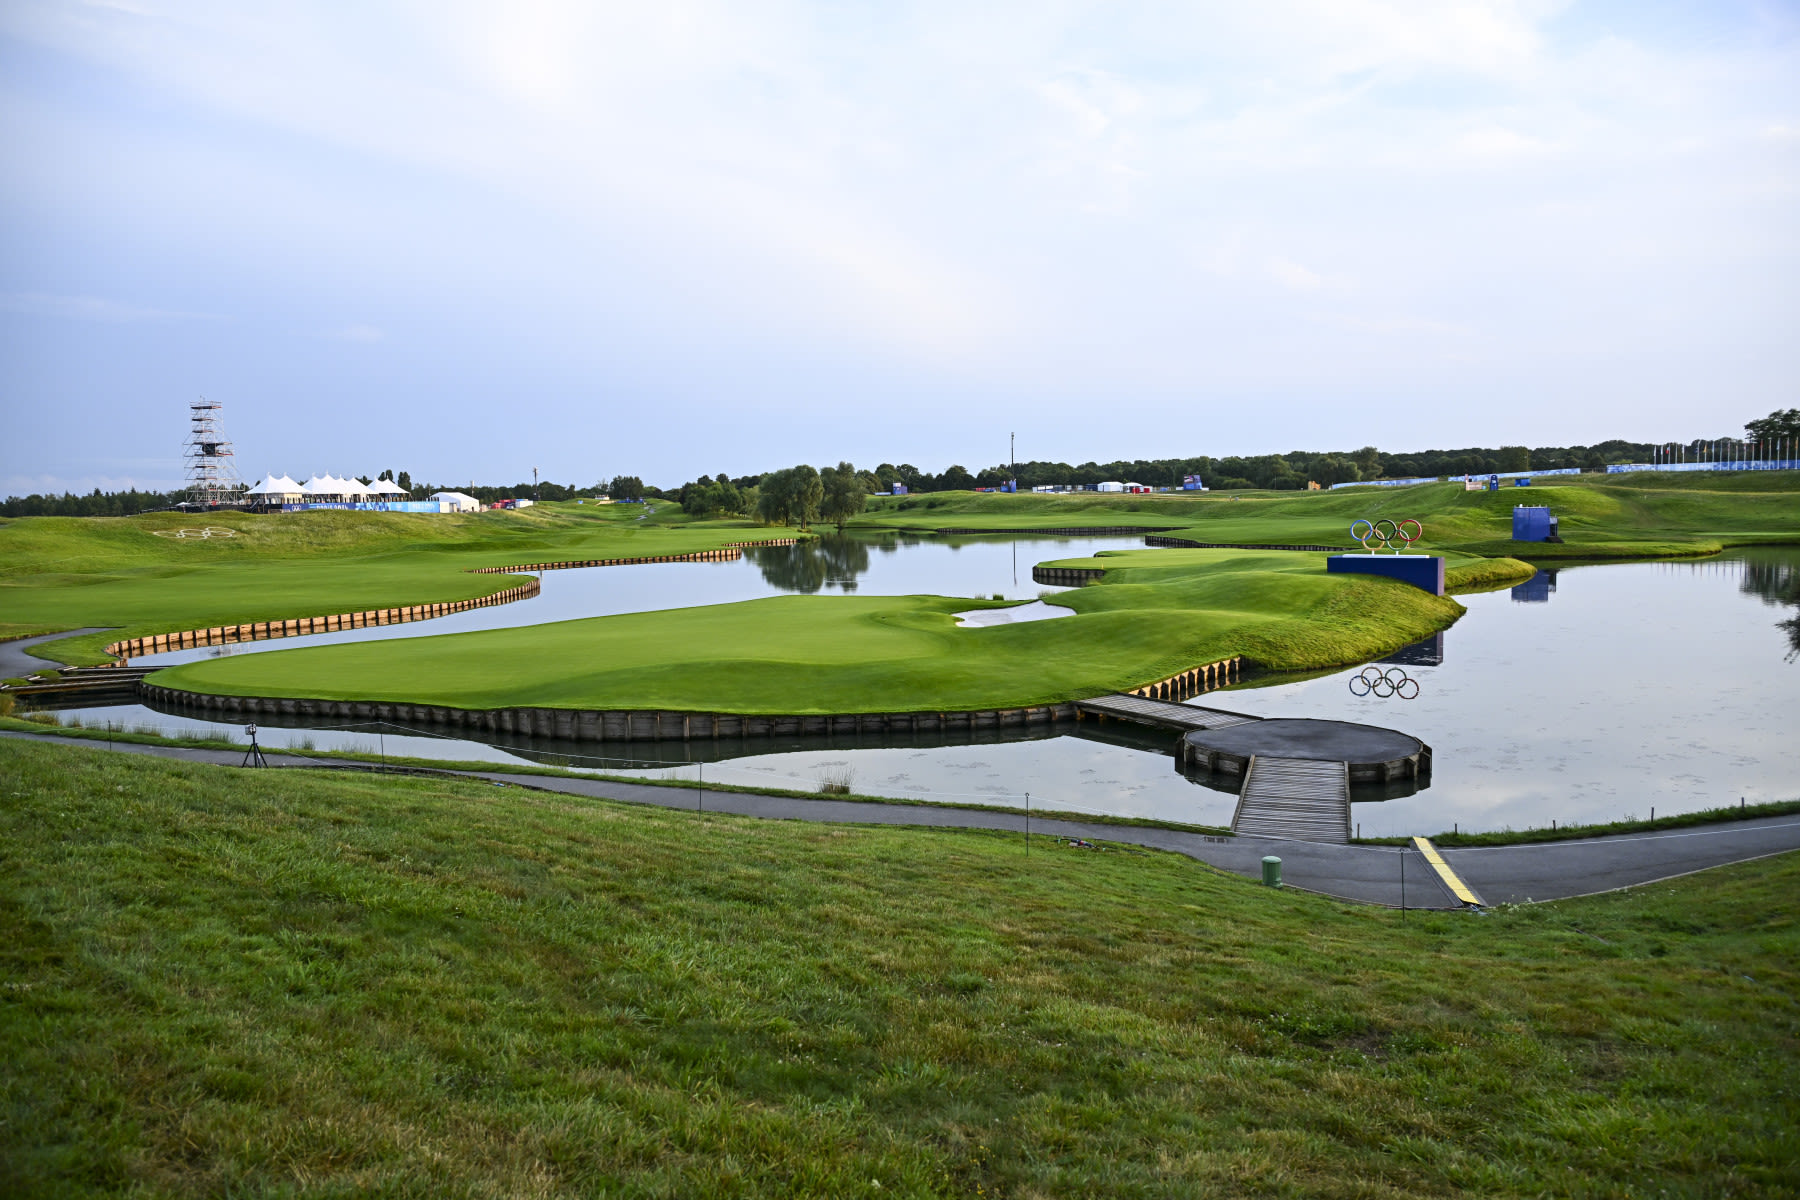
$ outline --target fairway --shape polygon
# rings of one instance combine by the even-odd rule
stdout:
[[[0,742],[0,829],[9,853],[0,1037],[10,1117],[0,1128],[0,1186],[10,1195],[499,1196],[1101,1196],[1784,1195],[1798,1190],[1795,891],[1800,863],[1792,854],[1615,895],[1472,914],[1402,914],[1259,888],[1174,855],[1045,845],[1027,859],[1014,836],[708,817],[452,781],[206,767]]]
[[[1646,474],[1543,477],[1530,487],[1468,493],[1459,480],[1396,488],[1366,487],[1317,492],[1172,493],[1143,495],[941,494],[873,499],[863,524],[908,529],[962,528],[1025,529],[1036,527],[1127,525],[1157,526],[1173,536],[1214,543],[1313,544],[1356,548],[1348,529],[1357,519],[1418,519],[1426,525],[1422,550],[1491,556],[1522,553],[1521,545],[1510,541],[1513,505],[1548,505],[1560,518],[1564,544],[1536,543],[1528,547],[1532,558],[1650,557],[1715,553],[1725,546],[1800,540],[1800,472],[1752,472],[1706,478]]]
[[[795,714],[958,710],[1041,704],[1086,697],[1162,679],[1200,663],[1241,655],[1272,666],[1305,668],[1357,661],[1440,630],[1462,611],[1458,603],[1387,581],[1325,574],[1324,555],[1233,551],[1143,551],[1125,555],[1104,584],[1057,596],[1076,615],[1026,624],[963,629],[950,616],[972,602],[939,597],[783,596],[727,605],[636,614],[454,635],[281,651],[181,665],[156,674],[159,686],[214,694],[409,701],[475,709],[524,705],[584,709],[652,709]]]
[[[129,518],[29,518],[0,522],[0,637],[90,626],[114,629],[37,648],[48,657],[68,663],[106,662],[103,646],[120,638],[223,625],[460,600],[497,593],[521,582],[520,576],[469,573],[472,569],[553,560],[668,555],[715,549],[727,543],[791,536],[793,531],[724,520],[696,524],[664,505],[651,522],[640,521],[641,506],[580,506],[566,503],[513,511],[437,515],[324,511],[277,514],[154,514]],[[234,537],[200,539],[157,536],[209,526],[233,530]]]
[[[1063,564],[1108,568],[1103,584],[1058,596],[1075,617],[978,630],[958,629],[948,614],[971,604],[934,597],[796,596],[501,630],[266,653],[170,668],[156,678],[168,687],[229,695],[413,702],[472,709],[517,706],[799,714],[960,710],[1038,705],[1140,686],[1230,656],[1275,670],[1315,669],[1370,659],[1449,625],[1461,606],[1386,582],[1326,576],[1320,553],[1168,550],[1133,551]],[[0,634],[107,625],[119,630],[52,643],[44,652],[67,661],[100,661],[104,644],[121,636],[483,596],[518,580],[470,569],[543,561],[678,554],[796,533],[736,519],[694,519],[665,503],[646,521],[640,507],[559,505],[465,516],[326,512],[260,516],[16,520],[0,525]],[[1561,477],[1544,486],[1467,493],[1459,483],[1324,492],[1149,496],[944,494],[873,498],[863,528],[1054,528],[1158,525],[1192,541],[1351,545],[1347,530],[1357,518],[1420,519],[1426,530],[1418,550],[1446,555],[1453,590],[1506,586],[1531,572],[1514,554],[1544,561],[1710,554],[1725,546],[1800,539],[1800,479],[1790,472],[1692,477],[1646,475]],[[1561,519],[1563,544],[1511,542],[1513,504],[1548,504]],[[203,523],[233,529],[233,538],[179,540],[155,535]]]

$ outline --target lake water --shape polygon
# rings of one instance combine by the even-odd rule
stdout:
[[[666,563],[540,572],[541,594],[528,600],[467,611],[429,621],[146,655],[132,660],[137,665],[168,665],[214,657],[346,642],[432,636],[599,616],[736,602],[778,594],[938,595],[1031,600],[1066,590],[1032,583],[1031,568],[1038,562],[1086,555],[1112,549],[1144,548],[1143,537],[1019,537],[944,538],[896,534],[884,536],[825,536],[790,547],[747,548],[742,559],[730,562]]]
[[[1470,611],[1438,640],[1393,656],[1419,692],[1413,700],[1352,692],[1355,669],[1300,680],[1261,679],[1197,701],[1265,716],[1330,717],[1398,728],[1434,746],[1434,773],[1429,786],[1410,795],[1358,792],[1351,817],[1365,836],[1530,826],[1670,814],[1723,804],[1800,796],[1800,663],[1781,621],[1794,617],[1800,594],[1800,550],[1779,547],[1695,562],[1562,567],[1511,590],[1460,598]],[[302,745],[499,762],[562,761],[625,773],[807,789],[846,778],[858,792],[954,803],[1031,807],[1227,825],[1236,800],[1229,781],[1183,779],[1166,752],[1174,735],[1124,732],[1109,722],[1104,740],[1090,728],[1024,737],[753,740],[729,744],[633,743],[629,759],[594,759],[595,744],[507,738],[502,745],[420,736],[399,730],[261,727],[268,748]],[[505,625],[732,600],[791,590],[1033,597],[1057,591],[1029,582],[1034,562],[1142,544],[1138,538],[988,538],[959,541],[894,537],[873,542],[845,541],[794,553],[766,550],[735,564],[674,564],[547,572],[541,598],[418,625],[256,644],[257,650],[375,635],[414,636],[493,624],[454,625],[465,616]],[[133,705],[80,711],[84,721],[151,722],[170,732],[208,728],[207,724]]]

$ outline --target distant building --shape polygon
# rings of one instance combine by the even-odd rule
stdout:
[[[431,499],[439,502],[441,511],[450,512],[477,512],[481,510],[481,504],[476,498],[460,492],[438,492],[432,494]]]

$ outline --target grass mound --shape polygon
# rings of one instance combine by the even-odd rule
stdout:
[[[1122,557],[1105,584],[1059,595],[1075,616],[977,629],[958,627],[951,614],[985,603],[939,597],[781,596],[728,605],[622,615],[454,635],[278,651],[185,664],[157,673],[157,684],[200,693],[433,703],[471,709],[536,706],[588,709],[657,709],[746,713],[839,713],[964,710],[1054,703],[1133,687],[1236,654],[1282,670],[1356,662],[1426,636],[1455,620],[1462,606],[1389,581],[1325,574],[1323,556],[1233,551],[1141,551]]]
[[[521,582],[518,576],[467,573],[470,568],[562,560],[680,554],[720,547],[723,543],[791,535],[789,530],[763,528],[739,521],[666,521],[661,510],[652,524],[637,521],[640,506],[579,506],[570,504],[471,514],[366,513],[330,510],[284,514],[151,514],[126,518],[32,518],[0,523],[0,631],[21,634],[88,626],[113,630],[40,646],[33,651],[71,663],[106,661],[102,647],[119,638],[221,625],[462,600],[498,592]],[[232,531],[232,537],[178,538],[161,535],[208,526]]]
[[[1016,838],[708,817],[444,781],[228,770],[0,742],[0,827],[7,849],[0,1031],[9,1118],[0,1127],[0,1186],[17,1197],[149,1194],[477,1196],[1308,1195],[1777,1195],[1800,1189],[1795,1127],[1798,860],[1791,854],[1639,891],[1479,916],[1387,912],[1264,890],[1171,855],[1044,848],[1025,858]]]
[[[1772,540],[1800,541],[1800,472],[1751,472],[1700,476],[1654,474],[1544,477],[1533,487],[1469,492],[1458,482],[1320,492],[1254,492],[1196,495],[1020,495],[953,493],[872,500],[866,523],[899,528],[1014,528],[1120,524],[1167,526],[1172,534],[1204,542],[1306,544],[1354,547],[1348,529],[1357,519],[1417,519],[1425,523],[1424,551],[1457,551],[1488,556],[1529,551],[1531,556],[1644,557],[1717,552],[1720,547]],[[1566,549],[1547,544],[1524,545],[1510,541],[1514,505],[1547,505],[1559,516]]]

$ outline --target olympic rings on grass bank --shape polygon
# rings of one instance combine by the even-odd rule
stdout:
[[[1359,698],[1373,694],[1378,699],[1397,697],[1404,700],[1414,700],[1420,693],[1420,683],[1407,674],[1402,667],[1393,666],[1384,670],[1370,664],[1349,679],[1348,684],[1350,692]]]
[[[1400,550],[1408,547],[1422,537],[1423,529],[1422,523],[1415,519],[1404,519],[1398,522],[1386,518],[1376,520],[1360,519],[1353,523],[1350,529],[1351,536],[1361,544],[1365,550],[1382,549]]]

